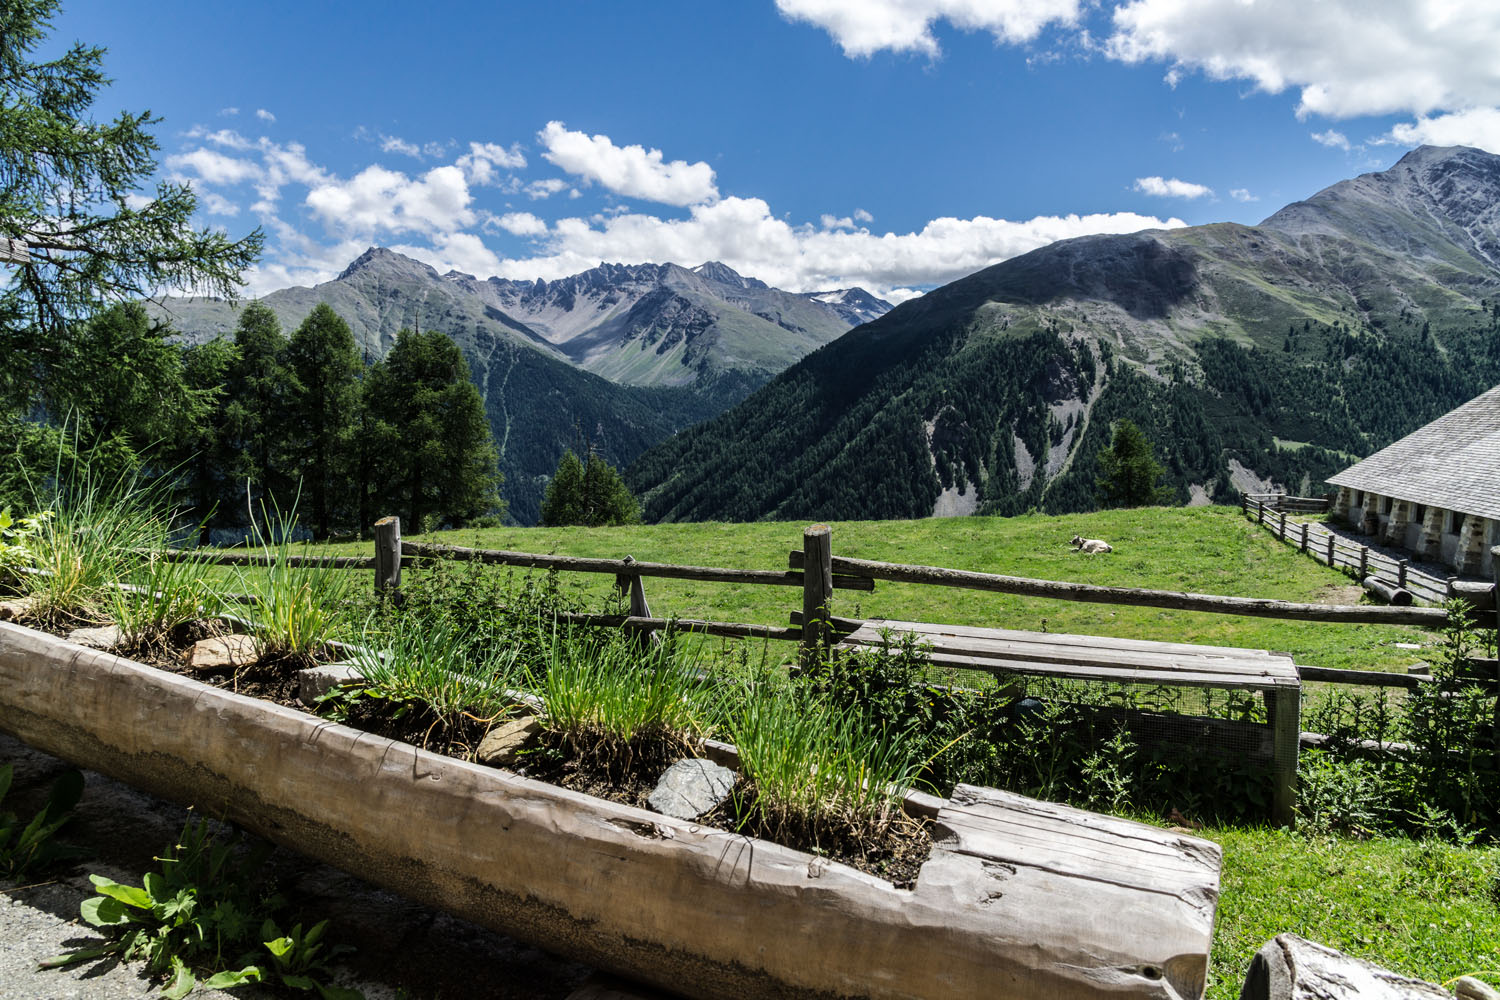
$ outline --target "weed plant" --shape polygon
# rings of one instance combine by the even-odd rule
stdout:
[[[55,780],[46,803],[24,826],[15,812],[0,810],[0,878],[18,880],[76,852],[57,841],[56,835],[70,820],[83,792],[84,782],[81,772],[75,769],[67,769]],[[13,764],[0,765],[0,803],[5,799],[13,781]]]
[[[855,706],[840,706],[808,684],[784,682],[768,673],[747,689],[731,723],[730,735],[738,750],[746,784],[736,789],[737,809],[743,821],[758,820],[762,834],[819,845],[866,843],[883,835],[902,815],[901,800],[916,780],[919,764],[910,732],[877,724]]]
[[[304,934],[297,923],[290,934],[282,934],[276,922],[287,900],[267,888],[260,872],[272,849],[267,843],[248,848],[235,837],[220,839],[206,821],[189,821],[173,846],[160,859],[160,870],[145,874],[142,886],[125,885],[92,873],[89,877],[99,894],[81,903],[83,921],[107,934],[109,940],[42,961],[42,968],[54,968],[102,958],[145,962],[148,973],[167,982],[162,997],[179,1000],[198,986],[221,989],[267,980],[295,990],[315,992],[325,1000],[361,1000],[360,992],[328,985],[326,960],[335,953],[320,954],[326,920]]]
[[[719,711],[722,689],[706,679],[697,659],[701,645],[690,637],[668,634],[660,644],[651,645],[616,632],[560,629],[556,631],[544,673],[532,673],[527,683],[545,705],[542,726],[566,753],[615,774],[628,772],[639,763],[692,754]]]

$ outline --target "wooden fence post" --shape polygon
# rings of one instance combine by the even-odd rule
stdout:
[[[1300,551],[1304,554],[1308,552],[1309,536],[1309,528],[1310,526],[1308,522],[1303,522],[1301,526]]]
[[[1258,523],[1263,524],[1265,519],[1266,505],[1263,500],[1257,500],[1257,517]]]
[[[1362,545],[1360,549],[1360,553],[1359,572],[1358,576],[1361,581],[1368,575],[1369,551],[1368,546]]]
[[[1281,541],[1285,542],[1286,538],[1286,512],[1283,508],[1279,513],[1279,536]]]
[[[828,647],[831,633],[830,622],[830,604],[832,592],[831,528],[825,524],[815,524],[804,529],[803,548],[803,582],[802,651],[804,665],[811,665]]]
[[[373,524],[376,566],[374,587],[377,595],[390,591],[394,593],[399,591],[401,570],[401,545],[399,517],[393,515],[382,518]]]
[[[627,591],[629,598],[629,616],[641,618],[651,618],[652,614],[644,592],[643,582],[639,573],[626,573],[616,574],[616,584],[623,591]],[[643,629],[638,634],[649,645],[659,644],[662,638],[652,629]],[[636,561],[632,555],[627,555],[622,562],[628,567]]]
[[[1397,568],[1397,587],[1401,589],[1406,589],[1407,581],[1409,560],[1404,558],[1398,561]]]
[[[1297,771],[1300,746],[1300,684],[1295,686],[1281,686],[1276,688],[1267,701],[1272,731],[1274,786],[1273,793],[1272,822],[1291,828],[1295,826],[1297,795]]]
[[[1242,512],[1248,519],[1249,513],[1249,499],[1248,495],[1242,494],[1241,502]]]
[[[1335,535],[1330,531],[1327,536],[1327,564],[1331,569],[1335,566]]]

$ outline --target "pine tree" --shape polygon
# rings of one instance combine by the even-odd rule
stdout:
[[[1099,452],[1098,461],[1101,473],[1096,482],[1098,503],[1103,507],[1135,507],[1170,503],[1174,495],[1172,488],[1156,485],[1166,468],[1155,458],[1152,444],[1134,423],[1127,419],[1120,419],[1114,424],[1111,443]]]
[[[309,505],[315,534],[326,539],[332,532],[335,518],[352,521],[358,505],[354,438],[360,402],[359,383],[362,366],[349,325],[326,303],[319,303],[292,335],[285,351],[285,367],[292,377],[287,422],[292,467]]]
[[[365,379],[363,398],[368,412],[372,460],[371,496],[380,513],[400,512],[410,532],[417,533],[434,523],[460,524],[504,507],[496,494],[501,481],[496,451],[479,394],[471,379],[469,366],[452,340],[442,333],[402,330],[389,354],[371,368]]]
[[[582,463],[571,449],[566,450],[547,489],[541,510],[541,523],[548,526],[575,525],[593,526],[631,524],[640,521],[639,504],[626,486],[618,471],[590,447]]]

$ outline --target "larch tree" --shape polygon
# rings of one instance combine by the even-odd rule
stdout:
[[[197,200],[190,186],[165,182],[155,185],[154,196],[137,203],[137,191],[155,173],[158,145],[150,129],[160,121],[148,112],[122,112],[109,121],[96,121],[92,108],[99,91],[110,83],[102,69],[104,48],[76,43],[55,60],[37,61],[32,56],[48,34],[59,0],[8,0],[0,5],[0,236],[25,249],[25,262],[0,265],[0,277],[10,272],[0,302],[0,392],[13,410],[27,411],[46,382],[57,377],[56,366],[80,320],[113,303],[186,289],[231,297],[242,284],[241,274],[257,257],[264,239],[258,229],[237,241],[213,229],[192,227]]]

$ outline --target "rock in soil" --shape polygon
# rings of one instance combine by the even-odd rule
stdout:
[[[197,641],[182,653],[182,660],[185,665],[198,672],[209,673],[226,670],[255,663],[259,657],[253,636],[238,634],[230,634]]]
[[[331,663],[297,671],[298,689],[298,698],[306,705],[311,705],[314,700],[335,688],[361,681],[363,677],[355,666],[345,663]]]
[[[33,599],[24,597],[0,601],[0,621],[20,621],[27,617],[33,604]]]
[[[481,741],[476,752],[476,761],[490,766],[505,767],[514,763],[518,753],[530,743],[540,731],[540,725],[535,716],[525,716],[506,722],[487,733]]]
[[[737,776],[735,771],[704,759],[684,759],[676,762],[663,774],[657,786],[648,799],[651,808],[662,814],[686,820],[695,818],[714,809],[728,798]]]
[[[93,648],[107,651],[113,649],[121,643],[123,637],[118,627],[114,625],[83,628],[72,630],[67,637],[68,641]]]
[[[1454,984],[1454,990],[1456,997],[1460,1000],[1500,1000],[1500,992],[1487,984],[1471,976],[1465,976],[1459,978]]]

